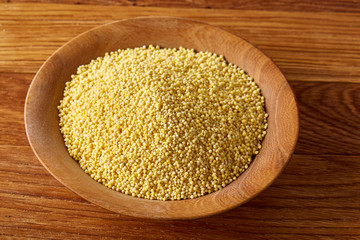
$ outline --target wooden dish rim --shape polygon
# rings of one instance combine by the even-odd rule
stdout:
[[[299,121],[298,110],[295,96],[289,85],[280,70],[269,57],[256,47],[245,40],[219,27],[198,21],[175,17],[151,17],[142,17],[120,20],[102,25],[89,30],[75,37],[58,49],[46,60],[37,73],[30,85],[26,98],[24,110],[25,129],[31,147],[37,157],[44,167],[59,181],[68,188],[90,202],[112,211],[127,215],[144,218],[167,219],[192,219],[217,214],[228,210],[238,206],[248,201],[253,198],[269,186],[278,176],[286,166],[295,148],[298,137],[299,129]],[[137,202],[136,206],[139,207],[144,204],[149,206],[148,211],[144,213],[144,209],[129,211],[130,203],[124,210],[121,204],[114,205],[106,199],[106,197],[94,195],[91,189],[81,189],[75,184],[70,182],[60,174],[57,171],[51,164],[51,159],[47,159],[42,157],[44,149],[39,146],[34,131],[30,130],[29,126],[34,117],[28,110],[30,104],[32,104],[31,98],[37,81],[40,81],[39,76],[42,71],[54,60],[56,55],[66,48],[78,42],[84,37],[88,35],[93,34],[102,29],[114,25],[134,21],[142,21],[140,20],[175,21],[183,21],[188,23],[206,26],[217,29],[228,36],[247,43],[258,52],[269,64],[274,66],[276,71],[282,76],[285,81],[283,84],[286,86],[289,99],[295,102],[294,108],[292,112],[293,115],[291,119],[296,119],[290,124],[295,130],[286,149],[285,156],[282,156],[282,161],[278,162],[277,168],[265,184],[259,185],[253,185],[254,189],[250,192],[248,197],[244,198],[240,201],[235,198],[221,206],[210,210],[209,202],[202,202],[197,205],[192,204],[193,210],[180,214],[175,211],[168,211],[173,207],[170,205],[176,205],[176,209],[186,208],[186,206],[192,202],[207,198],[219,198],[219,192],[223,191],[231,185],[239,184],[239,179],[222,189],[216,192],[199,198],[193,199],[174,201],[161,201],[144,199],[131,197],[121,193],[115,192],[122,196],[121,198],[128,202]],[[239,178],[249,171],[247,169]],[[176,202],[181,202],[181,204],[173,204]],[[89,176],[89,181],[93,181]],[[116,192],[115,191],[108,189],[109,191]]]

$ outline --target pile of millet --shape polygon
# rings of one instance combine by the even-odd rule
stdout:
[[[69,153],[80,165],[83,170],[94,179],[112,189],[135,197],[158,200],[176,200],[196,198],[223,188],[239,177],[249,166],[254,156],[259,153],[262,141],[266,133],[268,115],[264,108],[264,99],[253,79],[237,66],[227,62],[223,56],[208,52],[196,52],[192,49],[178,48],[162,48],[150,45],[137,48],[118,50],[78,67],[77,71],[66,84],[64,96],[59,105],[60,129]]]

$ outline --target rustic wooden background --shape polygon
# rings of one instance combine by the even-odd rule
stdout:
[[[360,239],[360,0],[331,0],[327,1],[305,0],[256,1],[178,0],[106,0],[66,0],[46,1],[16,0],[6,1],[0,0],[0,182],[0,239],[115,239],[311,239]],[[220,215],[189,221],[162,221],[138,219],[113,213],[91,204],[64,187],[45,170],[36,158],[29,146],[24,130],[23,107],[27,89],[34,75],[46,58],[59,47],[73,37],[93,27],[119,19],[150,15],[166,15],[186,17],[207,22],[224,28],[248,40],[259,47],[276,62],[290,82],[297,97],[300,113],[300,134],[295,153],[288,167],[273,185],[247,204]]]

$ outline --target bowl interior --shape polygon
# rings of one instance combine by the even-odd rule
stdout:
[[[35,77],[30,87],[25,105],[25,125],[30,144],[38,158],[51,174],[70,189],[86,199],[105,208],[119,213],[138,217],[153,218],[181,219],[201,217],[221,212],[237,206],[247,201],[263,190],[277,177],[288,161],[294,149],[298,133],[298,113],[294,96],[285,78],[275,64],[259,50],[244,40],[219,28],[203,23],[183,19],[167,17],[149,17],[124,20],[105,25],[86,32],[75,38],[55,52],[44,64]],[[111,190],[90,178],[69,155],[64,145],[63,139],[58,126],[59,121],[57,107],[63,96],[65,82],[69,81],[79,65],[86,64],[107,52],[127,48],[132,48],[150,44],[165,47],[180,47],[191,48],[197,51],[208,51],[224,55],[226,60],[237,65],[253,77],[261,89],[261,93],[265,98],[266,110],[269,114],[268,123],[268,132],[263,142],[263,147],[250,166],[238,179],[222,189],[211,194],[195,199],[175,201],[161,201],[136,198]]]

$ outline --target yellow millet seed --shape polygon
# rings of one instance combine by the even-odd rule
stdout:
[[[181,47],[177,49],[162,48],[150,45],[139,48],[120,50],[108,53],[85,65],[79,66],[76,74],[71,76],[72,80],[66,83],[64,96],[59,105],[60,129],[70,155],[80,164],[81,168],[95,180],[114,190],[136,197],[161,200],[176,200],[194,198],[219,190],[238,178],[241,173],[247,169],[253,158],[260,150],[267,126],[267,114],[264,108],[264,99],[253,79],[235,65],[227,63],[223,57],[209,52],[199,52]]]

